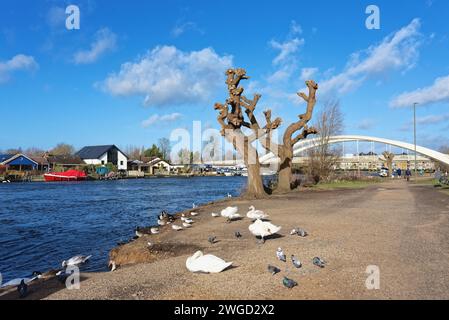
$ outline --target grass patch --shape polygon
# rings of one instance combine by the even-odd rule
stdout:
[[[348,180],[331,182],[320,183],[312,187],[315,189],[324,190],[345,189],[358,189],[366,187],[374,184],[383,182],[383,180],[378,179],[375,179],[371,180],[351,180],[353,181]]]

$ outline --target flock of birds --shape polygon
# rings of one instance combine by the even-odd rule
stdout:
[[[91,255],[87,256],[80,255],[76,255],[67,260],[62,261],[60,269],[49,272],[49,276],[55,275],[61,283],[65,283],[67,278],[72,273],[68,272],[68,268],[74,267],[78,267],[81,265],[86,263],[92,257]],[[3,284],[1,284],[0,288],[16,287],[20,298],[25,298],[28,294],[28,288],[29,284],[36,280],[45,277],[42,273],[38,271],[34,271],[29,277],[20,278],[16,278],[9,281]]]
[[[190,257],[186,261],[186,266],[188,270],[192,272],[209,273],[219,273],[232,266],[233,262],[227,262],[220,258],[210,254],[204,255],[201,251],[197,251]],[[200,214],[191,210],[189,218],[184,212],[180,218],[182,224],[175,224],[176,216],[163,211],[159,215],[157,221],[157,226],[153,226],[145,228],[137,227],[136,226],[134,240],[149,234],[158,234],[162,226],[170,225],[174,231],[178,231],[190,228],[195,221],[191,218]],[[246,217],[252,221],[248,229],[255,237],[260,238],[260,242],[264,243],[266,238],[279,232],[281,227],[275,225],[268,221],[269,215],[260,210],[256,210],[255,206],[250,206],[248,211]],[[13,279],[1,285],[1,288],[16,286],[20,297],[23,298],[27,296],[28,290],[28,285],[35,280],[42,278],[42,273],[35,271],[30,277]],[[67,267],[78,266],[86,263],[92,256],[77,255],[61,263],[62,268],[55,271],[54,275],[57,276],[58,280],[64,283],[69,275],[67,272]],[[244,218],[238,212],[238,206],[224,208],[220,213],[210,213],[213,218],[224,217],[227,223]],[[301,237],[305,237],[309,234],[302,228],[294,228],[289,235],[297,235]],[[285,276],[282,282],[285,287],[292,288],[297,285],[297,282]],[[312,264],[321,268],[325,267],[326,262],[317,256],[312,259]],[[277,248],[276,255],[278,260],[287,263],[286,255],[281,248]],[[291,255],[291,262],[295,268],[302,268],[302,263],[295,255]],[[276,266],[268,265],[268,270],[273,276],[282,271]],[[208,241],[211,245],[217,242],[217,236],[209,236]],[[116,269],[116,265],[114,261],[109,261],[109,267],[112,272]],[[235,231],[234,236],[238,239],[242,238],[240,231]],[[195,210],[197,207],[194,203],[191,207]],[[152,243],[148,242],[148,246],[152,247]],[[122,245],[127,242],[122,242],[117,245]]]

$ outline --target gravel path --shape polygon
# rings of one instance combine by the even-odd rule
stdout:
[[[138,240],[137,245],[144,247],[147,241],[183,244],[234,262],[234,267],[219,274],[192,274],[185,268],[185,261],[189,254],[185,252],[172,253],[154,262],[125,266],[112,273],[84,274],[80,290],[66,290],[54,280],[32,286],[29,299],[434,299],[449,298],[449,197],[435,190],[430,186],[416,186],[400,180],[356,190],[304,191],[251,202],[257,208],[269,213],[272,223],[282,226],[279,237],[267,240],[262,246],[248,232],[249,219],[245,219],[228,224],[221,218],[212,218],[209,212],[218,212],[226,205],[237,205],[241,213],[246,214],[250,202],[232,199],[226,204],[216,204],[202,208],[201,213],[191,229],[178,232],[167,230],[158,235]],[[380,290],[366,290],[366,267],[375,264],[380,270]],[[295,269],[290,262],[284,263],[277,261],[275,252],[278,247],[282,247],[287,255],[295,254],[303,263],[302,269]],[[305,229],[311,234],[305,238],[289,235],[289,230],[298,226]],[[282,286],[283,274],[297,281],[299,285],[291,290]],[[320,269],[312,265],[311,261],[316,255],[329,262],[326,268]],[[283,271],[273,277],[266,269],[268,264],[276,265]],[[219,242],[211,246],[207,240],[209,235],[216,235]],[[237,229],[244,237],[240,241],[233,237]],[[16,298],[13,293],[2,298]]]

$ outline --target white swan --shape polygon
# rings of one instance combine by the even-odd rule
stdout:
[[[263,242],[265,241],[265,237],[272,235],[280,231],[281,227],[280,226],[276,226],[269,222],[265,222],[259,219],[258,218],[255,222],[248,227],[249,230],[253,235],[261,237]]]
[[[226,208],[221,211],[221,216],[226,217],[230,215],[235,214],[238,212],[238,207],[228,207]]]
[[[231,266],[233,262],[227,262],[222,259],[210,254],[205,255],[200,251],[198,251],[192,256],[186,259],[186,266],[189,271],[193,272],[216,273],[221,272]]]
[[[269,217],[267,214],[266,214],[261,210],[256,210],[254,206],[250,206],[249,209],[251,210],[247,212],[247,217],[254,220],[261,219],[261,220],[266,219]]]

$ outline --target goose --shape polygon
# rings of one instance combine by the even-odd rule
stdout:
[[[158,234],[159,232],[159,228],[155,227],[154,227],[150,228],[151,235],[152,234]]]
[[[218,217],[221,215],[217,213],[211,213],[211,216],[214,217]]]
[[[62,263],[62,267],[73,266],[75,266],[86,263],[92,256],[93,255],[86,256],[78,255],[66,260],[68,261],[64,260]]]
[[[192,216],[196,216],[200,213],[196,212],[191,212],[190,215]]]
[[[183,227],[188,228],[192,227],[192,225],[188,223],[184,222],[182,223],[183,225]]]
[[[182,227],[174,224],[173,223],[172,228],[173,230],[178,231],[184,229]]]
[[[188,270],[192,272],[217,273],[221,272],[231,266],[233,262],[227,262],[222,259],[210,254],[203,255],[203,252],[198,251],[192,256],[186,259],[186,266]]]
[[[16,286],[20,285],[23,280],[25,284],[27,284],[37,279],[40,279],[42,276],[43,275],[39,272],[36,271],[32,273],[31,277],[13,279],[3,284],[1,284],[0,288],[2,288],[10,286]]]
[[[265,237],[272,235],[280,231],[281,227],[280,226],[276,226],[269,222],[265,222],[259,219],[257,219],[254,223],[250,225],[248,229],[253,235],[257,237],[257,236],[261,237],[263,243],[265,241]]]
[[[254,206],[250,206],[249,209],[251,210],[247,212],[247,217],[254,220],[261,219],[261,220],[269,218],[268,217],[268,215],[264,213],[264,212],[260,210],[256,210]]]

